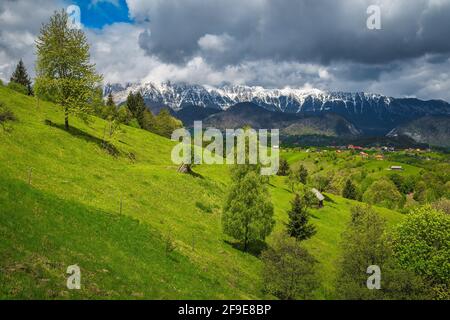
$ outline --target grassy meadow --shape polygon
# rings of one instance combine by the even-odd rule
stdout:
[[[0,101],[15,113],[17,121],[8,123],[8,130],[0,129],[0,299],[214,299],[274,299],[263,293],[260,274],[262,264],[257,254],[241,252],[233,240],[223,234],[221,226],[221,209],[230,183],[229,166],[194,166],[197,176],[180,174],[169,158],[174,142],[146,131],[122,125],[120,131],[110,143],[114,150],[107,151],[103,143],[106,121],[93,116],[88,123],[71,116],[71,132],[63,130],[63,113],[58,106],[28,97],[0,86]],[[311,209],[312,221],[318,233],[304,243],[317,260],[321,286],[314,294],[316,299],[333,299],[335,278],[339,259],[341,234],[350,218],[350,208],[358,202],[327,193],[323,209]],[[363,168],[367,177],[374,181],[387,174],[390,165],[403,165],[402,175],[418,174],[425,168],[393,159],[383,161],[365,160],[346,152],[336,156],[334,151],[320,152],[300,150],[282,150],[281,154],[293,168],[303,163],[313,175],[344,171],[358,176]],[[284,177],[270,177],[270,192],[275,211],[276,229],[267,240],[269,247],[275,233],[283,231],[293,195]],[[81,290],[67,290],[66,285],[66,267],[74,264],[81,267]],[[402,213],[384,208],[374,207],[393,227],[403,219]]]

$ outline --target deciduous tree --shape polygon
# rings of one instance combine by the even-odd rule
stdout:
[[[69,130],[69,115],[74,114],[85,117],[92,109],[91,104],[95,94],[95,90],[99,87],[102,77],[95,73],[95,65],[90,63],[89,46],[85,35],[82,30],[71,28],[68,23],[68,14],[63,10],[54,13],[49,22],[42,27],[36,43],[37,51],[36,76],[35,90],[38,95],[45,97],[53,101],[62,106],[64,113],[65,129]]]
[[[286,237],[285,235],[278,235],[275,239],[272,246],[261,254],[261,258],[263,265],[262,275],[263,277],[264,291],[284,300],[303,299],[312,298],[314,290],[318,287],[319,283],[315,269],[317,262],[313,256],[293,238]]]
[[[270,199],[270,195],[267,189],[266,182],[259,174],[257,166],[247,165],[236,165],[232,173],[232,181],[234,181],[231,187],[223,210],[222,223],[224,233],[234,238],[243,242],[245,252],[248,248],[249,241],[263,240],[271,233],[275,224],[273,206]]]

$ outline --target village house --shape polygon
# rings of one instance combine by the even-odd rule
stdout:
[[[368,154],[364,152],[360,152],[361,157],[365,159],[369,157],[369,154]]]
[[[362,150],[364,149],[360,146],[349,145],[347,148],[350,150]]]

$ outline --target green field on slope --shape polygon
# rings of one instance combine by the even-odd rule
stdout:
[[[68,299],[72,298],[125,299],[254,299],[273,298],[262,293],[260,276],[261,262],[256,255],[239,251],[221,231],[221,209],[230,179],[227,166],[195,166],[198,177],[177,173],[177,166],[171,163],[170,155],[174,142],[146,131],[123,126],[115,139],[116,155],[109,154],[101,143],[107,122],[93,116],[88,124],[72,116],[70,133],[63,130],[63,114],[57,106],[22,95],[0,86],[0,101],[14,112],[18,120],[10,124],[11,131],[0,131],[0,298]],[[318,299],[333,298],[333,283],[339,257],[340,235],[349,219],[352,202],[329,194],[323,210],[313,210],[313,221],[319,232],[305,243],[320,263],[318,269],[323,286],[315,293]],[[277,223],[275,232],[283,230],[292,196],[282,177],[272,177],[270,187]],[[67,290],[66,285],[66,267],[75,264],[81,267],[81,290]],[[402,218],[401,214],[385,209],[377,209],[393,225]],[[175,245],[175,251],[167,251],[168,243]]]

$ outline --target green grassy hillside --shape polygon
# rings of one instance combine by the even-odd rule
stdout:
[[[229,181],[228,166],[198,166],[194,169],[200,177],[179,174],[169,158],[174,142],[145,131],[123,126],[113,142],[116,155],[111,155],[102,144],[103,133],[107,122],[93,116],[88,125],[72,116],[70,133],[62,129],[63,115],[58,106],[22,95],[0,86],[0,101],[14,112],[18,120],[10,124],[11,131],[0,130],[0,298],[135,298],[158,299],[247,299],[273,298],[262,295],[260,273],[261,263],[257,256],[237,250],[230,239],[222,234],[220,222],[221,208]],[[312,222],[317,226],[318,234],[307,241],[307,245],[318,260],[322,284],[315,296],[320,299],[333,297],[333,282],[339,256],[340,235],[349,217],[351,202],[329,194],[323,210],[314,210]],[[292,196],[281,177],[272,177],[270,186],[277,219],[276,230],[282,231]],[[82,289],[78,291],[66,289],[66,267],[78,263],[82,273]],[[378,209],[392,225],[402,218],[399,213],[385,209]],[[302,156],[292,155],[290,161],[300,161]],[[169,242],[176,246],[173,252],[167,250]]]

